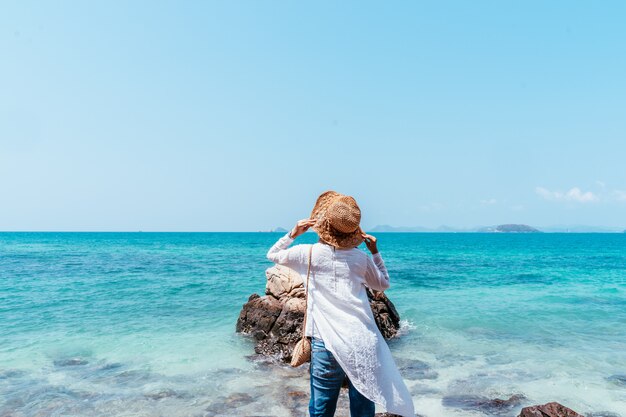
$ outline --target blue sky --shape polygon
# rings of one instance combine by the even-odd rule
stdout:
[[[358,198],[365,228],[378,224],[436,226],[443,224],[461,227],[505,223],[525,223],[537,226],[579,224],[626,227],[626,3],[619,1],[325,2],[175,1],[48,2],[4,1],[0,18],[0,230],[131,230],[254,231],[287,226],[308,215],[318,194],[330,188]]]

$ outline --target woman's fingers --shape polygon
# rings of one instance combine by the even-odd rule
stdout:
[[[362,237],[366,240],[367,240],[371,241],[376,242],[376,238],[374,236],[364,233],[362,233]]]
[[[296,222],[296,229],[298,230],[299,234],[308,230],[311,226],[315,225],[316,221],[316,220],[308,218],[306,219],[302,219]]]
[[[307,228],[307,229],[315,225],[316,221],[311,219],[308,219],[303,222],[303,226]]]

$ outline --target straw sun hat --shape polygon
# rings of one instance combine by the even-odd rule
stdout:
[[[335,247],[342,249],[354,248],[363,242],[362,231],[359,225],[361,218],[361,212],[354,198],[350,196],[340,194],[334,191],[328,191],[323,193],[319,196],[313,209],[310,218],[316,220],[316,224],[312,228],[319,236],[321,240]]]

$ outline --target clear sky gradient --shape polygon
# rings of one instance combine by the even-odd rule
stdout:
[[[443,224],[460,227],[522,222],[536,226],[579,224],[626,227],[626,1],[531,1],[383,2],[139,1],[73,2],[69,1],[3,1],[0,14],[0,230],[252,231],[291,226],[299,218],[307,217],[318,194],[330,188],[356,197],[362,207],[364,228],[380,224],[433,227]]]

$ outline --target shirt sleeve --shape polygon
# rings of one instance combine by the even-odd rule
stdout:
[[[390,287],[389,275],[381,255],[378,252],[371,257],[373,258],[367,257],[367,266],[365,276],[365,284],[371,289],[379,291],[384,291]]]
[[[276,242],[269,250],[267,254],[267,258],[274,263],[286,266],[295,269],[303,263],[302,249],[302,245],[297,245],[290,248],[289,246],[293,243],[294,239],[289,236],[288,232]]]

